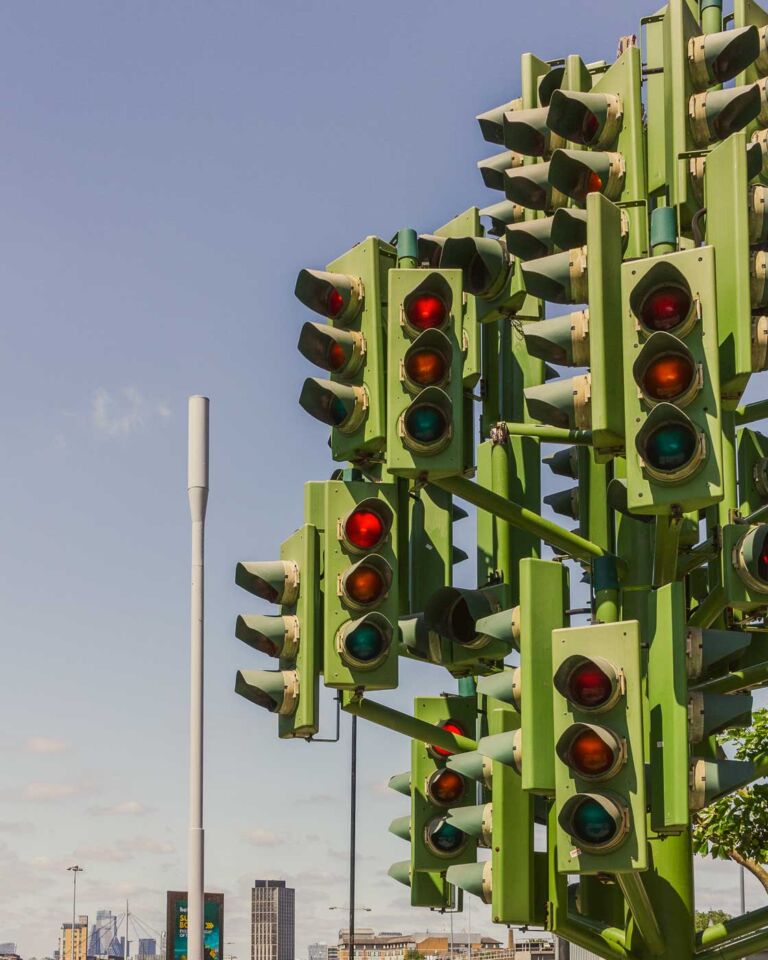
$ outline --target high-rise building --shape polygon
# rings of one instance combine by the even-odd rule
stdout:
[[[157,943],[155,939],[145,938],[141,938],[138,942],[138,956],[139,960],[149,960],[157,956]]]
[[[295,890],[286,886],[285,881],[273,880],[255,880],[252,893],[251,938],[251,960],[295,960]]]
[[[88,955],[94,957],[101,957],[122,956],[122,952],[118,953],[119,947],[117,941],[117,916],[112,914],[111,910],[97,910],[95,923],[91,927],[88,948]]]
[[[71,922],[62,924],[61,933],[59,941],[59,952],[62,960],[87,960],[88,934],[88,919],[87,915],[81,915],[75,923],[73,932],[73,926]]]

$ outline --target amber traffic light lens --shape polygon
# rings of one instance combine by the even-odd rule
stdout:
[[[376,568],[363,563],[350,573],[345,582],[346,592],[353,602],[362,605],[368,605],[374,602],[384,593],[385,585],[382,575]]]
[[[461,799],[465,789],[465,782],[462,776],[454,771],[445,768],[430,779],[428,786],[428,792],[434,801],[442,805],[448,805]]]
[[[695,367],[690,357],[679,354],[667,354],[655,358],[648,366],[642,375],[642,386],[646,395],[652,399],[660,401],[665,400],[673,400],[683,394],[691,384],[695,373]]]
[[[689,292],[681,287],[673,285],[669,285],[652,290],[643,301],[640,310],[640,317],[646,328],[654,331],[659,330],[668,331],[674,329],[686,320],[691,310],[692,300]]]
[[[608,744],[593,730],[584,730],[575,737],[570,747],[570,756],[575,769],[586,776],[596,777],[604,774],[610,770],[614,763],[615,757],[614,752]]]
[[[447,365],[445,356],[440,352],[429,349],[421,349],[410,354],[405,363],[405,368],[408,379],[413,383],[426,387],[442,382],[446,375]]]
[[[328,365],[331,371],[339,371],[347,364],[347,357],[343,348],[338,342],[333,342],[328,351]]]
[[[447,306],[441,298],[433,294],[423,293],[411,298],[406,305],[406,314],[408,321],[413,328],[420,330],[424,330],[442,326],[447,316]]]

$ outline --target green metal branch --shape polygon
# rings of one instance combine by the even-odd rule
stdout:
[[[567,920],[558,922],[554,932],[559,936],[587,950],[595,953],[603,957],[616,957],[625,960],[635,960],[636,956],[627,949],[624,944],[624,932],[616,928],[602,927],[596,922],[587,922],[569,915]]]
[[[697,948],[709,947],[755,932],[768,923],[768,906],[746,913],[741,916],[710,926],[696,934]]]
[[[724,590],[722,587],[717,587],[696,607],[691,616],[689,621],[691,625],[706,628],[712,625],[712,624],[727,605],[728,599]]]
[[[710,538],[689,550],[679,555],[677,562],[676,579],[681,579],[698,567],[717,558],[719,552],[719,548]]]
[[[476,483],[461,477],[447,477],[430,480],[436,485],[513,525],[542,539],[576,559],[590,562],[593,558],[603,556],[606,552],[599,546],[542,517],[533,511],[520,505],[514,501],[503,498]]]
[[[456,752],[469,752],[477,749],[477,742],[469,738],[454,734],[449,731],[387,706],[359,697],[354,694],[345,693],[342,702],[342,710],[414,739]]]
[[[731,672],[721,677],[697,685],[691,688],[698,692],[724,694],[743,690],[762,685],[768,682],[768,661],[764,661],[748,667]]]
[[[740,960],[767,946],[768,946],[768,928],[767,928],[733,942],[718,946],[715,946],[695,954],[696,960]]]
[[[655,535],[654,572],[653,577],[655,586],[659,587],[674,580],[676,576],[678,563],[678,550],[683,521],[682,514],[678,515],[657,517],[655,527]]]
[[[592,445],[592,434],[591,430],[569,429],[562,428],[536,423],[526,423],[506,422],[506,429],[510,435],[525,436],[531,436],[550,443],[559,443],[571,445]]]
[[[752,423],[768,417],[768,400],[763,400],[737,408],[734,413],[735,425],[740,426]]]
[[[643,882],[642,876],[638,873],[622,873],[616,875],[616,879],[624,895],[625,899],[634,919],[636,927],[651,954],[659,956],[665,952],[665,944],[649,897]]]

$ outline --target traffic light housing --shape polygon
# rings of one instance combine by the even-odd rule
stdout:
[[[649,594],[648,626],[650,642],[648,673],[651,761],[651,828],[659,834],[683,833],[690,829],[690,810],[700,809],[735,782],[741,786],[746,771],[743,764],[724,759],[706,759],[696,756],[696,746],[713,734],[735,726],[747,726],[751,721],[752,696],[746,693],[706,693],[706,681],[723,672],[750,647],[750,635],[741,631],[706,630],[686,624],[686,593],[683,581],[675,581]],[[703,680],[703,691],[695,689]]]
[[[246,699],[278,715],[278,731],[281,738],[309,738],[318,732],[318,677],[322,669],[321,633],[322,625],[322,604],[320,590],[320,533],[315,525],[305,524],[282,544],[279,561],[237,563],[235,579],[238,585],[263,600],[281,606],[279,615],[240,615],[237,619],[235,632],[238,639],[279,661],[279,670],[241,670],[237,673],[235,691]]]
[[[556,630],[553,634],[553,647],[555,764],[558,870],[570,873],[620,873],[646,869],[648,862],[646,838],[646,805],[640,653],[640,627],[636,620]]]
[[[723,490],[717,336],[717,315],[713,248],[707,246],[663,256],[625,263],[622,267],[626,447],[628,510],[640,514],[665,514],[704,508],[722,500]]]
[[[385,322],[388,272],[395,264],[395,248],[375,237],[370,236],[328,265],[327,271],[300,270],[294,293],[304,305],[326,319],[326,323],[305,322],[300,334],[298,348],[308,360],[330,374],[330,378],[307,378],[301,391],[300,404],[308,413],[331,427],[330,445],[333,459],[344,461],[362,461],[380,455],[384,448],[386,436],[385,405]]]
[[[450,865],[475,861],[477,844],[476,840],[450,824],[448,817],[450,808],[475,804],[475,788],[471,781],[447,767],[446,762],[451,752],[413,739],[411,770],[411,834],[412,868],[414,872],[423,871],[444,873]],[[438,697],[417,697],[414,702],[414,717],[470,738],[474,733],[476,720],[476,697],[444,696]]]
[[[463,301],[461,271],[451,270],[395,269],[389,272],[387,441],[386,456],[388,469],[396,476],[417,478],[423,476],[442,477],[460,475],[465,471],[464,424],[461,333]]]
[[[324,637],[324,685],[340,689],[389,689],[398,686],[398,626],[399,600],[398,589],[398,502],[396,484],[338,480],[327,482],[325,502],[325,556],[324,561],[325,595],[323,625]]]
[[[529,413],[536,419],[557,426],[592,430],[592,439],[596,460],[605,461],[623,449],[625,430],[622,397],[624,389],[621,356],[621,327],[614,321],[621,309],[622,215],[616,206],[599,194],[588,197],[586,216],[587,245],[524,263],[521,269],[530,293],[557,302],[588,302],[588,310],[579,310],[571,314],[524,325],[522,330],[529,352],[546,361],[569,366],[590,366],[590,372],[527,388],[524,392]]]

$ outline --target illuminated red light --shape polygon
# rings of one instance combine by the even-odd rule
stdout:
[[[465,782],[462,776],[447,768],[441,771],[429,781],[429,791],[435,801],[446,805],[462,798],[465,788]]]
[[[690,313],[691,305],[691,298],[687,291],[677,286],[659,287],[650,293],[643,301],[640,312],[642,321],[646,327],[652,330],[671,330],[683,323]]]
[[[453,721],[447,721],[440,725],[445,730],[459,736],[465,736],[465,732],[460,725]],[[448,757],[454,755],[455,751],[449,750],[445,748],[434,745],[432,745],[431,750],[433,753],[442,757]]]
[[[570,678],[569,685],[569,698],[575,703],[583,707],[592,708],[598,707],[607,702],[613,693],[613,685],[610,677],[596,664],[592,662],[585,662],[574,671]]]
[[[383,539],[385,532],[385,525],[379,514],[371,510],[359,509],[352,512],[347,519],[345,525],[345,537],[354,546],[360,549],[370,549],[376,546]]]
[[[331,287],[328,293],[326,303],[327,312],[330,317],[336,317],[342,311],[344,304],[344,300],[342,295],[335,287]]]
[[[416,329],[423,330],[442,326],[447,316],[447,307],[441,298],[433,294],[424,293],[414,297],[409,301],[406,307],[406,314],[409,324]]]

